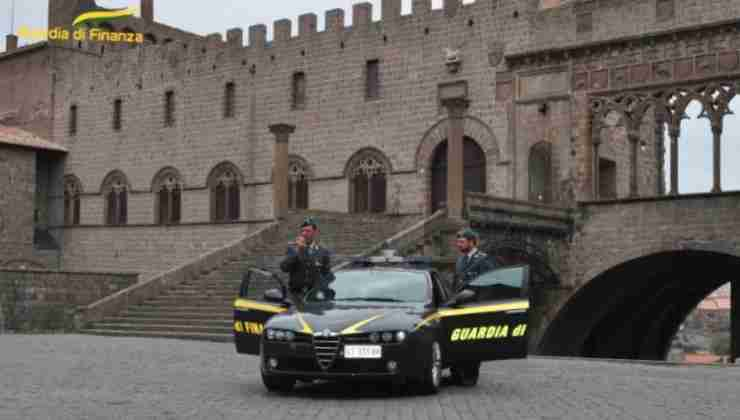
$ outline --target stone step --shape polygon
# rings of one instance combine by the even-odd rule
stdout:
[[[116,330],[94,329],[85,329],[78,331],[83,334],[118,337],[134,337],[157,338],[165,338],[191,340],[219,342],[233,342],[233,334],[189,333],[174,332],[160,331],[138,331]]]
[[[219,327],[209,326],[197,326],[179,325],[157,324],[135,323],[122,324],[120,323],[107,323],[99,322],[94,324],[94,328],[100,330],[135,331],[145,332],[150,331],[160,331],[186,333],[227,334],[232,333],[233,327],[230,323]]]
[[[191,319],[170,317],[148,317],[126,316],[106,318],[94,325],[98,326],[104,324],[146,324],[153,325],[157,324],[179,326],[193,326],[216,327],[230,327],[233,322],[233,318],[216,318],[212,316]]]
[[[160,306],[158,305],[169,306],[175,305],[182,306],[193,306],[202,304],[211,306],[222,305],[231,305],[236,297],[236,295],[228,297],[204,297],[190,296],[192,297],[176,296],[162,295],[154,299],[147,300],[145,304]]]
[[[211,314],[216,317],[220,314],[233,314],[233,305],[205,305],[193,307],[194,306],[173,305],[161,306],[145,304],[143,305],[133,306],[128,308],[129,311],[134,312],[145,312],[154,313],[158,312],[171,313],[176,313]]]
[[[179,319],[184,322],[191,321],[209,321],[233,318],[233,309],[216,312],[186,312],[176,311],[133,311],[127,310],[119,314],[119,318],[134,319]]]
[[[219,290],[207,288],[200,289],[173,289],[167,292],[163,297],[178,297],[187,298],[191,297],[214,298],[233,298],[238,292],[238,288],[226,288]]]

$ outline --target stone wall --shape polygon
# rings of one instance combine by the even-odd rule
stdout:
[[[51,139],[52,99],[52,90],[50,69],[51,63],[49,49],[43,44],[36,44],[10,52],[0,53],[0,119],[0,124],[16,126],[45,139]]]
[[[261,219],[271,216],[270,182],[274,136],[267,130],[270,123],[285,122],[298,127],[290,139],[290,152],[307,160],[315,177],[310,186],[310,203],[313,208],[347,212],[349,184],[345,177],[346,164],[355,153],[368,146],[380,150],[391,162],[387,201],[392,202],[395,184],[401,185],[399,212],[423,212],[427,203],[418,198],[429,180],[418,170],[429,162],[418,162],[416,153],[427,131],[447,116],[436,100],[438,83],[467,79],[472,104],[470,115],[480,120],[490,134],[485,138],[467,132],[486,149],[499,148],[506,137],[506,116],[494,112],[495,65],[488,55],[502,52],[500,43],[516,42],[524,30],[524,19],[512,18],[516,3],[479,1],[454,11],[431,10],[423,0],[409,17],[385,11],[383,24],[359,21],[351,27],[337,26],[321,32],[301,29],[299,37],[285,37],[286,29],[277,23],[276,40],[266,44],[262,27],[252,27],[248,48],[236,41],[225,44],[209,40],[180,41],[135,48],[97,57],[79,56],[59,67],[58,84],[59,100],[55,110],[55,138],[71,149],[66,172],[78,175],[88,194],[98,194],[103,177],[114,168],[127,174],[134,190],[148,192],[156,172],[168,165],[181,171],[187,188],[202,188],[211,169],[221,161],[233,161],[244,177],[244,216]],[[365,98],[364,69],[367,60],[380,59],[380,97],[371,101]],[[291,104],[290,80],[297,70],[307,74],[306,106],[294,110]],[[509,194],[498,167],[500,157],[489,158],[489,191]],[[463,61],[459,74],[446,72],[444,48],[461,49]],[[224,86],[236,83],[235,118],[223,118]],[[171,89],[175,92],[175,126],[164,128],[164,94]],[[123,130],[115,133],[111,124],[113,101],[119,97],[123,102]],[[69,106],[78,104],[79,130],[76,136],[68,136]],[[209,202],[197,198],[189,211],[202,221]],[[96,207],[82,211],[92,212],[94,221],[103,217]],[[151,207],[151,196],[140,203],[147,214]]]
[[[10,146],[0,145],[0,267],[25,262],[29,264],[33,261],[33,242],[34,226],[33,215],[34,205],[36,153],[32,150]]]
[[[137,274],[90,273],[26,270],[12,270],[0,269],[0,309],[2,313],[0,331],[7,330],[25,331],[30,330],[67,329],[71,328],[72,316],[75,308],[88,305],[136,283]]]

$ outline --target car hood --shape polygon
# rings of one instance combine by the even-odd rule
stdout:
[[[267,323],[266,328],[273,328],[286,329],[311,334],[317,332],[328,331],[341,334],[364,333],[378,331],[412,330],[421,320],[423,313],[423,307],[409,306],[366,306],[342,304],[318,304],[316,305],[308,305],[274,317]]]

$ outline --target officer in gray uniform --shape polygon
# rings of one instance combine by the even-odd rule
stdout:
[[[477,232],[469,228],[465,228],[458,232],[456,242],[456,246],[461,255],[457,258],[453,287],[453,291],[459,291],[468,283],[480,275],[495,268],[495,264],[492,258],[478,249],[480,238]]]
[[[288,287],[291,293],[297,297],[302,298],[306,292],[323,281],[329,281],[332,277],[330,257],[330,252],[325,248],[319,245],[316,239],[319,229],[315,219],[307,216],[301,226],[301,233],[297,238],[294,244],[288,247],[287,255],[280,265],[282,271],[289,273],[289,283]]]

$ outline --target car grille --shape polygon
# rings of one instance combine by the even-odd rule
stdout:
[[[314,336],[313,340],[314,350],[318,364],[324,370],[328,369],[333,363],[337,355],[340,343],[339,337],[335,336],[324,337]]]

